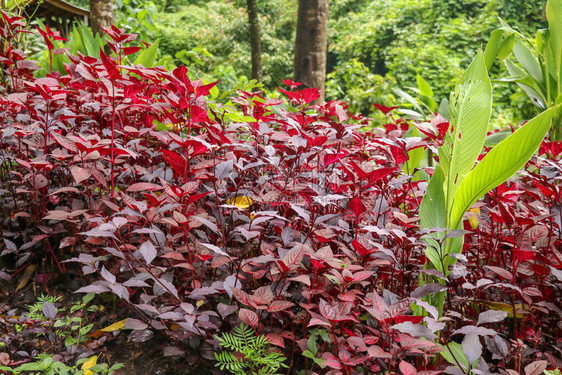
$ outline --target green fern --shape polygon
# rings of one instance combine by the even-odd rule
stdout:
[[[236,375],[244,375],[248,374],[263,375],[271,375],[276,374],[280,367],[288,368],[282,362],[287,359],[279,353],[274,351],[269,351],[269,343],[266,336],[260,335],[256,336],[252,328],[243,324],[235,328],[233,333],[223,333],[221,337],[215,336],[221,346],[233,352],[227,352],[215,353],[215,358],[219,362],[215,365],[222,370],[226,370]],[[238,352],[238,355],[233,354]]]

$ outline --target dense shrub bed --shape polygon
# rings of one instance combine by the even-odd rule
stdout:
[[[439,118],[422,126],[391,115],[394,109],[378,106],[387,116],[388,124],[367,133],[359,129],[369,121],[347,112],[345,103],[331,102],[318,106],[309,104],[319,96],[315,89],[299,89],[298,84],[287,80],[288,90],[279,89],[288,99],[268,99],[256,92],[241,92],[226,106],[215,101],[216,85],[189,80],[185,66],[169,71],[129,63],[127,56],[138,51],[125,45],[135,38],[117,29],[109,30],[113,55],[71,56],[66,75],[54,73],[44,78],[33,77],[35,66],[16,45],[25,27],[20,19],[9,19],[2,25],[0,110],[0,187],[3,278],[28,265],[47,263],[52,273],[63,273],[76,262],[81,265],[86,283],[76,292],[113,293],[124,303],[123,316],[135,321],[129,339],[141,341],[157,330],[170,340],[163,354],[181,356],[192,368],[212,364],[219,349],[216,335],[230,331],[242,322],[268,338],[272,348],[286,355],[289,372],[338,374],[395,372],[405,374],[469,373],[540,374],[546,368],[560,367],[562,260],[559,143],[546,142],[521,175],[487,194],[471,211],[464,225],[468,233],[464,248],[448,277],[425,266],[423,231],[419,229],[417,214],[431,168],[411,164],[413,153],[440,145],[444,123]],[[428,294],[448,291],[443,315],[427,302]],[[415,125],[424,129],[424,137],[409,136]],[[58,36],[48,30],[44,34],[48,41]]]

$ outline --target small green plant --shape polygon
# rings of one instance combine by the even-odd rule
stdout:
[[[444,143],[439,149],[439,162],[430,180],[419,210],[421,226],[425,228],[446,228],[452,230],[463,229],[463,215],[480,197],[501,184],[523,167],[535,152],[549,129],[556,107],[544,111],[494,147],[480,162],[476,163],[483,147],[489,126],[492,104],[492,87],[487,72],[485,56],[481,51],[474,59],[452,94],[449,103],[449,116],[450,126],[445,137]],[[461,252],[464,239],[462,232],[452,233],[438,232],[426,237],[427,246],[425,253],[429,261],[428,266],[448,276],[448,267],[456,261],[452,254]],[[431,303],[442,312],[445,294],[439,293]]]
[[[64,314],[66,308],[58,308],[53,305],[60,300],[60,297],[45,295],[38,296],[38,301],[33,305],[28,306],[29,312],[26,314],[29,319],[40,322],[43,327],[48,329],[44,332],[39,333],[39,335],[45,335],[48,339],[51,327],[54,331],[56,341],[63,342],[65,347],[69,347],[73,345],[79,345],[85,342],[88,338],[87,334],[91,331],[93,324],[83,324],[88,320],[85,316],[87,312],[91,313],[96,312],[100,308],[96,305],[87,306],[95,296],[94,292],[86,295],[81,300],[70,307],[68,314]]]
[[[322,368],[326,367],[325,363],[324,365],[325,360],[317,356],[319,349],[317,342],[319,337],[323,339],[323,341],[327,343],[331,343],[332,341],[328,332],[324,329],[318,329],[312,331],[307,342],[307,350],[303,351],[302,355],[310,359],[316,364]]]
[[[227,352],[215,353],[215,357],[218,362],[216,366],[238,375],[253,374],[276,374],[280,367],[288,367],[282,363],[286,358],[279,353],[269,349],[269,343],[265,335],[260,335],[256,336],[252,328],[241,323],[240,327],[234,328],[234,333],[223,333],[222,337],[216,336],[221,346],[234,352]]]
[[[556,369],[552,370],[544,370],[544,375],[562,375],[562,371],[559,369]]]
[[[11,368],[6,366],[0,366],[0,371],[17,375],[22,374],[45,375],[113,375],[115,371],[125,366],[120,363],[116,364],[111,367],[106,363],[97,364],[97,356],[93,356],[89,358],[85,358],[78,360],[76,366],[69,366],[63,362],[55,361],[52,354],[44,354],[37,356],[33,362],[26,363],[15,368]]]

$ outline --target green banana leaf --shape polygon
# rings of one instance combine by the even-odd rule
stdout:
[[[445,192],[447,200],[447,212],[450,212],[456,190],[458,186],[474,165],[482,149],[485,140],[492,109],[492,89],[486,66],[484,54],[480,51],[463,75],[461,81],[457,86],[451,98],[449,109],[453,131],[449,140],[452,149],[449,166],[445,171]],[[447,225],[451,228],[456,226]]]
[[[549,33],[547,43],[548,60],[549,69],[556,79],[557,85],[557,94],[561,93],[562,77],[561,75],[562,71],[561,67],[562,53],[562,0],[548,0],[546,8],[546,15],[549,27]],[[550,70],[553,66],[554,71]]]
[[[491,150],[482,160],[466,177],[461,183],[455,195],[451,213],[450,227],[457,227],[461,221],[463,215],[479,198],[492,189],[498,186],[522,168],[536,151],[550,128],[552,118],[558,107],[554,107],[545,111],[531,120],[508,137]]]

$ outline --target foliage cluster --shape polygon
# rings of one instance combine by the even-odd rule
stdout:
[[[33,74],[37,67],[17,46],[18,35],[26,31],[20,18],[10,18],[0,29],[7,42],[0,51],[1,78],[0,105],[0,229],[3,239],[1,257],[8,267],[0,275],[4,278],[17,269],[47,259],[53,273],[67,271],[69,261],[82,267],[85,284],[77,293],[114,293],[127,307],[128,320],[137,322],[129,339],[142,342],[158,331],[171,341],[163,354],[180,357],[193,368],[213,362],[220,343],[216,337],[244,323],[288,358],[284,363],[295,373],[358,374],[397,372],[404,374],[474,373],[539,375],[545,369],[558,367],[562,287],[562,247],[560,142],[546,142],[523,174],[488,193],[464,228],[468,231],[463,249],[448,273],[426,267],[424,231],[419,229],[418,208],[428,185],[422,178],[433,171],[419,161],[443,143],[448,122],[439,116],[427,123],[410,123],[393,114],[396,109],[378,105],[387,120],[386,126],[367,132],[358,130],[369,121],[350,112],[344,102],[332,101],[320,106],[309,105],[319,96],[315,89],[298,90],[298,83],[286,80],[289,90],[279,89],[286,99],[270,99],[258,92],[239,91],[229,104],[219,104],[216,84],[189,79],[184,65],[171,71],[130,62],[129,57],[141,52],[126,45],[135,38],[116,27],[108,31],[113,55],[69,55],[65,73],[53,72],[37,79]],[[427,302],[427,297],[447,290],[442,313]],[[58,38],[55,33],[44,33],[49,40]],[[420,278],[433,280],[420,286]]]
[[[87,306],[96,295],[87,294],[67,310],[63,307],[58,307],[61,297],[41,295],[35,304],[28,306],[28,311],[20,316],[16,315],[18,309],[13,309],[5,313],[2,318],[3,334],[0,340],[0,372],[8,374],[33,374],[56,375],[60,374],[77,375],[89,375],[96,374],[111,375],[124,365],[118,364],[109,367],[107,363],[97,363],[98,356],[93,354],[103,345],[107,338],[102,331],[91,332],[95,323],[87,323],[93,320],[101,307],[94,305]],[[36,360],[27,362],[26,358],[33,358]],[[66,364],[70,362],[77,362],[74,366]],[[24,360],[17,360],[18,356]]]

